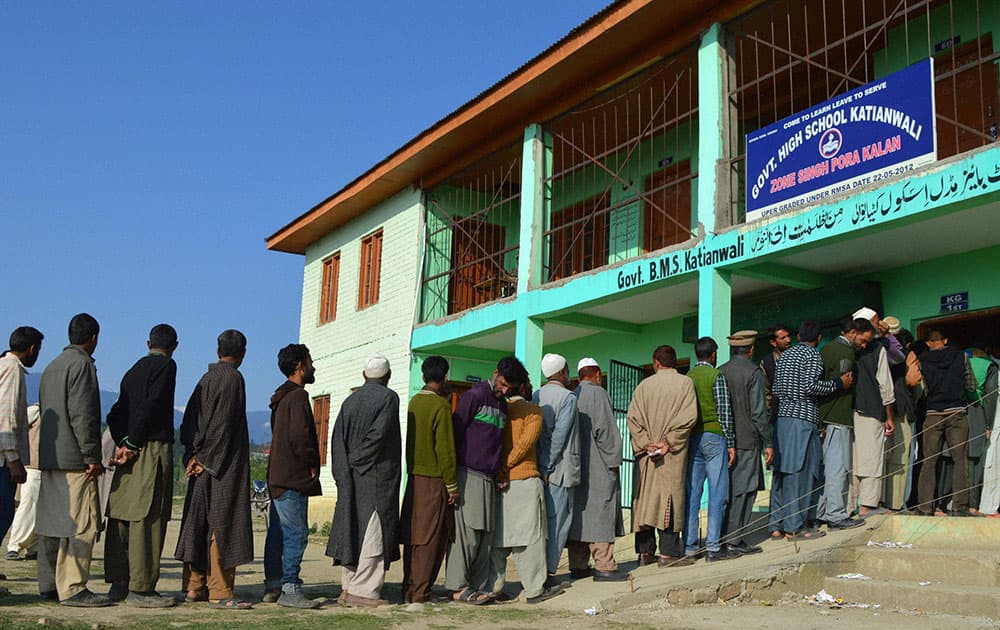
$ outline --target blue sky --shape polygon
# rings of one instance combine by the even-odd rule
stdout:
[[[115,391],[123,373],[143,353],[150,326],[165,320],[179,332],[177,405],[183,405],[214,354],[216,335],[225,328],[241,328],[249,338],[245,367],[249,409],[263,409],[282,378],[276,368],[276,349],[298,339],[303,257],[266,251],[264,238],[363,172],[408,140],[541,51],[606,5],[604,0],[533,2],[528,0],[429,2],[232,2],[18,2],[0,3],[0,202],[0,227],[5,249],[0,285],[0,346],[14,327],[30,323],[47,335],[37,372],[65,346],[67,321],[77,312],[91,312],[103,326],[96,358],[102,388]]]

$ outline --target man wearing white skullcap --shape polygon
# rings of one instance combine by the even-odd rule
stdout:
[[[592,576],[595,581],[625,581],[629,574],[619,571],[614,558],[614,544],[616,537],[625,535],[621,510],[619,474],[623,452],[621,435],[617,425],[608,393],[601,385],[601,370],[597,360],[588,357],[580,360],[577,365],[579,385],[575,392],[577,398],[582,471],[580,485],[576,486],[573,515],[567,544],[571,576],[575,579]],[[595,562],[592,570],[589,566],[591,556]]]
[[[533,396],[533,402],[541,407],[543,412],[543,425],[537,448],[539,472],[546,483],[545,494],[547,512],[548,538],[546,553],[547,569],[550,577],[547,586],[555,581],[551,578],[556,573],[572,520],[575,488],[581,481],[580,441],[578,429],[577,399],[574,393],[568,389],[569,373],[565,357],[557,354],[546,354],[541,361],[542,372],[547,381]]]
[[[855,368],[853,430],[854,437],[852,457],[853,461],[852,486],[860,504],[859,515],[864,517],[886,511],[878,507],[882,497],[886,439],[892,436],[895,429],[893,414],[895,393],[886,344],[875,341],[858,350]],[[867,307],[863,307],[853,313],[854,320],[870,320],[876,331],[881,331],[883,338],[887,331],[875,311]]]
[[[345,400],[336,419],[331,440],[331,456],[333,475],[338,489],[337,498],[326,554],[342,567],[342,604],[371,607],[388,603],[380,597],[388,566],[400,557],[397,539],[402,452],[398,395],[387,387],[391,374],[388,358],[377,353],[365,360],[363,374],[366,383]]]

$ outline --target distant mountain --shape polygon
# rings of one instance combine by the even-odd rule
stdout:
[[[271,441],[270,420],[270,410],[263,411],[248,411],[247,416],[250,441],[255,444],[265,444]],[[38,402],[38,393],[41,371],[30,373],[26,376],[26,384],[28,392],[27,398],[29,403]],[[100,392],[102,415],[102,422],[119,396],[117,392],[102,390]],[[174,415],[174,427],[179,427],[183,418],[183,411],[175,408]]]

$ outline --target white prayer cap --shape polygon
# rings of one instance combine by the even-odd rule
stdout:
[[[566,367],[567,363],[565,357],[557,354],[549,353],[544,356],[541,363],[542,375],[548,378],[558,373]]]
[[[889,333],[895,335],[899,333],[901,329],[901,324],[898,318],[891,316],[887,316],[881,320],[885,323],[889,330]]]
[[[366,359],[364,366],[364,374],[367,378],[376,379],[384,377],[389,371],[390,367],[388,359],[383,354],[374,354]]]
[[[597,361],[593,358],[589,357],[586,357],[579,360],[577,368],[578,372],[587,367],[600,367]]]
[[[870,320],[877,315],[876,311],[867,307],[862,307],[853,313],[852,316],[853,319],[859,319]]]

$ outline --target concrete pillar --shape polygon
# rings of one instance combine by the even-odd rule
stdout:
[[[522,361],[531,377],[533,387],[537,388],[542,384],[540,368],[543,352],[544,321],[526,316],[519,316],[516,323],[515,340],[515,356]]]
[[[721,182],[727,181],[720,177],[720,167],[726,135],[725,131],[728,127],[723,89],[727,55],[722,42],[721,27],[717,22],[703,35],[698,54],[698,104],[699,132],[696,224],[701,224],[706,232],[713,233],[717,231],[717,212],[727,209],[717,208],[717,192]]]
[[[698,273],[699,290],[698,309],[698,337],[710,336],[719,344],[718,357],[719,366],[729,358],[729,350],[726,338],[731,332],[732,319],[731,272],[710,268],[701,268]]]
[[[545,244],[542,234],[548,227],[548,207],[551,201],[546,189],[546,181],[551,168],[551,139],[547,143],[542,125],[532,123],[525,130],[522,153],[518,275],[517,290],[519,294],[541,284],[545,257]]]

